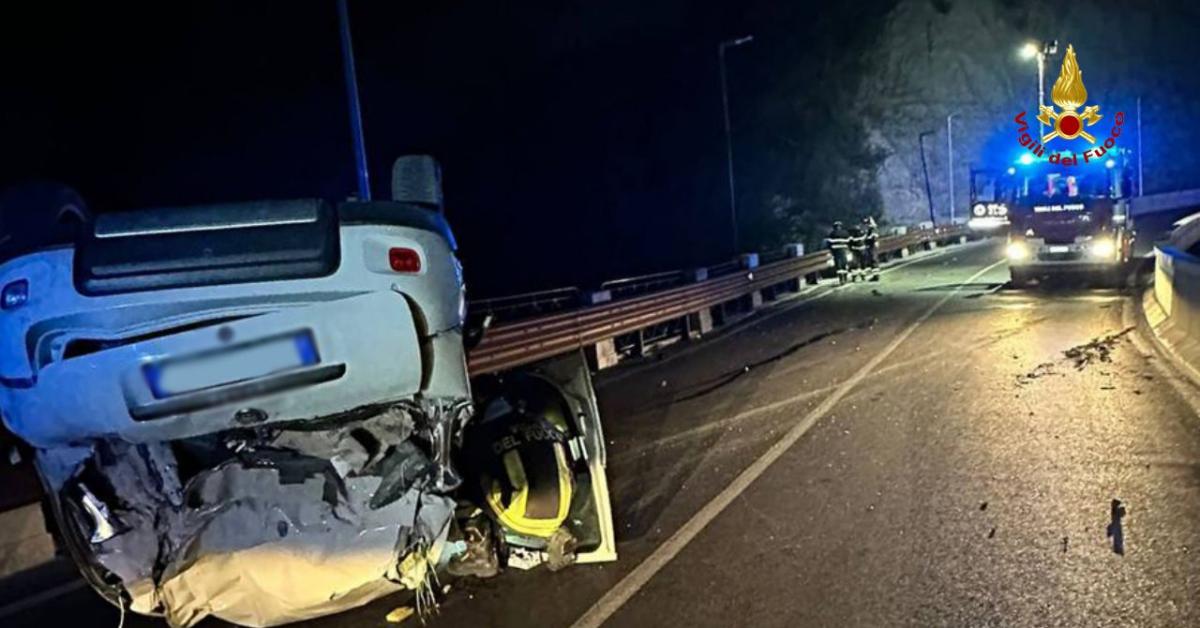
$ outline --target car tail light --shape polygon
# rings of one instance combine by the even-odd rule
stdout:
[[[27,280],[21,279],[5,285],[0,296],[0,308],[5,310],[14,309],[23,305],[27,302],[29,295],[29,285]]]
[[[389,251],[389,263],[392,270],[396,272],[405,273],[416,273],[420,272],[422,266],[421,259],[417,251],[409,248],[391,248]]]

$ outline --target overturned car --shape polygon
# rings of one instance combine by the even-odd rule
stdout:
[[[32,447],[59,538],[89,583],[113,604],[144,614],[161,615],[173,626],[190,626],[210,615],[245,626],[278,625],[352,608],[394,591],[412,590],[418,607],[436,604],[438,573],[492,576],[506,563],[562,565],[615,558],[601,428],[587,369],[574,356],[481,381],[474,399],[464,353],[465,300],[454,240],[442,212],[440,173],[432,158],[399,159],[393,171],[393,200],[381,202],[278,201],[108,214],[83,223],[78,237],[6,260],[0,267],[0,406],[6,427]]]

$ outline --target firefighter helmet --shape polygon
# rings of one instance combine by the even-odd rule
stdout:
[[[561,527],[568,515],[574,490],[574,481],[567,444],[570,432],[570,409],[562,395],[553,385],[539,378],[526,376],[505,383],[503,392],[481,405],[479,423],[467,432],[464,448],[476,469],[483,502],[489,512],[502,527],[521,536],[546,539]]]

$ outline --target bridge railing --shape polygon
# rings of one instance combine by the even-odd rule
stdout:
[[[499,323],[469,355],[470,370],[476,375],[507,370],[580,349],[588,349],[595,368],[604,368],[619,360],[616,339],[671,321],[682,320],[681,331],[688,336],[706,333],[727,314],[732,303],[734,310],[750,310],[782,291],[798,291],[804,283],[816,283],[820,274],[833,264],[827,250],[805,255],[794,255],[759,265],[757,256],[744,256],[737,261],[710,267],[702,273],[665,273],[611,282],[609,288],[591,293],[581,293],[580,306],[547,314]],[[964,241],[969,233],[963,225],[922,229],[880,238],[877,251],[883,256],[904,255],[916,247],[930,247],[949,241]]]

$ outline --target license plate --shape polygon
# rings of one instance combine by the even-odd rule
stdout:
[[[281,372],[319,363],[319,358],[311,332],[304,331],[189,357],[149,364],[144,367],[145,378],[155,398],[164,398],[217,386],[255,379]]]
[[[1052,245],[1048,247],[1048,253],[1067,253],[1071,251],[1071,247],[1063,245]]]

